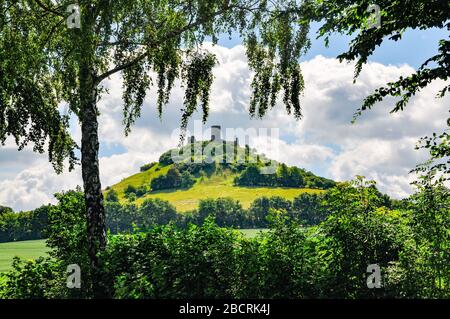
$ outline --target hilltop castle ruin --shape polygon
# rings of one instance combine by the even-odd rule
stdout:
[[[210,141],[213,142],[225,142],[224,138],[223,140],[222,137],[221,126],[219,125],[214,125],[212,126],[211,127],[211,134]],[[192,144],[196,142],[196,140],[194,136],[190,136],[189,141],[190,144]],[[237,147],[239,145],[239,141],[237,137],[235,137],[234,143]]]

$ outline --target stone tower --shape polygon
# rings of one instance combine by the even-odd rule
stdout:
[[[222,141],[221,136],[221,126],[217,125],[213,125],[215,126],[211,126],[211,141],[218,142]]]

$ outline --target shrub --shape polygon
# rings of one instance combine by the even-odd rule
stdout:
[[[314,175],[296,167],[289,167],[285,164],[281,164],[278,166],[276,174],[262,174],[260,165],[256,164],[247,164],[243,170],[241,166],[242,173],[234,179],[235,185],[248,186],[269,186],[288,187],[299,188],[304,187],[307,185],[325,189],[334,186],[334,182]]]
[[[297,197],[293,199],[293,208],[290,217],[295,220],[304,225],[310,226],[317,225],[324,221],[329,214],[326,208],[323,204],[324,199],[324,195],[303,193]]]
[[[153,163],[145,164],[144,165],[140,167],[140,172],[144,172],[150,169],[158,163],[156,162],[151,162]]]
[[[174,163],[172,157],[171,151],[167,151],[161,155],[159,159],[159,163],[163,165],[164,166],[170,165]]]
[[[127,186],[124,191],[125,197],[129,198],[127,197],[129,196],[133,193],[134,194],[136,194],[137,190],[135,186],[131,185],[127,185]]]
[[[61,297],[61,292],[57,291],[63,287],[64,280],[59,272],[60,268],[58,264],[49,258],[38,258],[37,260],[23,261],[15,256],[12,266],[12,270],[4,274],[0,279],[0,299],[32,299],[55,298]]]
[[[235,178],[234,183],[241,186],[273,186],[277,185],[276,176],[273,174],[261,174],[260,167],[256,164],[249,164],[242,172],[239,176]]]
[[[106,194],[106,198],[105,196],[106,201],[113,202],[117,202],[119,201],[117,192],[113,189],[109,190]]]
[[[84,284],[82,285],[82,289],[71,289],[70,294],[75,294],[78,296],[90,296],[90,264],[88,256],[87,223],[84,196],[80,189],[76,191],[71,191],[60,193],[55,195],[58,201],[58,205],[52,206],[49,212],[49,220],[47,245],[51,250],[49,254],[57,261],[61,261],[61,266],[65,270],[68,265],[72,264],[76,264],[80,266]]]
[[[166,175],[162,175],[153,179],[151,182],[151,188],[153,191],[165,189],[172,189],[180,187],[182,182],[182,177],[179,171],[176,167],[171,167],[168,171]]]
[[[235,232],[219,228],[210,221],[201,227],[191,225],[185,230],[178,230],[172,226],[154,228],[148,232],[134,235],[120,235],[112,238],[106,252],[103,257],[107,262],[107,270],[111,291],[116,298],[232,298],[235,284],[236,272],[234,258],[234,246],[237,241],[238,236]]]
[[[183,172],[181,175],[181,188],[189,188],[195,184],[195,180],[193,176],[187,171],[183,171]]]

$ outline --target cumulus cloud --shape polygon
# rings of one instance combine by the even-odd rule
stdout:
[[[354,111],[362,104],[363,99],[375,89],[388,82],[411,73],[413,69],[406,65],[400,66],[384,65],[377,63],[368,63],[355,85],[352,85],[353,77],[353,66],[339,63],[333,59],[327,59],[319,56],[303,64],[307,86],[305,94],[305,119],[302,126],[294,129],[295,134],[307,135],[311,142],[321,145],[334,145],[339,150],[329,166],[328,172],[330,177],[339,180],[347,180],[358,174],[376,180],[380,189],[396,197],[405,197],[413,191],[410,183],[414,177],[408,174],[412,168],[426,160],[427,154],[423,151],[416,151],[414,148],[419,138],[440,130],[444,127],[448,112],[449,98],[435,99],[436,92],[443,86],[443,82],[435,82],[412,99],[404,112],[388,114],[395,104],[395,100],[389,98],[375,106],[372,110],[364,112],[354,125],[350,124]],[[327,72],[320,76],[319,72]]]
[[[53,171],[51,165],[45,160],[33,161],[33,164],[23,170],[13,178],[0,181],[0,202],[4,205],[10,206],[16,210],[30,210],[42,205],[56,202],[53,193],[74,189],[77,185],[81,185],[81,180],[79,170],[71,173],[67,172],[57,176]]]
[[[269,148],[270,143],[259,137],[250,143],[261,152],[274,159],[304,168],[337,180],[351,179],[357,174],[376,180],[381,190],[395,197],[405,196],[412,191],[409,184],[412,178],[408,173],[415,165],[426,159],[426,153],[414,150],[414,145],[420,137],[444,128],[450,98],[435,99],[436,92],[442,87],[442,83],[436,82],[412,99],[405,111],[397,114],[388,114],[396,101],[389,99],[376,105],[373,110],[365,112],[354,125],[350,123],[353,115],[366,96],[382,85],[414,71],[409,65],[385,65],[378,63],[368,63],[355,84],[353,83],[354,65],[339,63],[336,59],[317,56],[301,64],[306,84],[306,90],[302,99],[304,118],[298,122],[288,115],[280,102],[263,120],[249,119],[248,106],[252,74],[247,67],[244,46],[236,46],[232,48],[205,46],[217,55],[219,63],[214,70],[215,81],[211,92],[211,112],[204,129],[217,123],[224,128],[279,128],[279,136],[274,137],[279,148]],[[155,161],[162,152],[177,145],[179,141],[178,135],[172,133],[179,127],[184,93],[178,82],[160,121],[156,109],[156,89],[152,87],[142,109],[142,113],[129,136],[124,136],[122,123],[121,76],[114,75],[104,83],[109,93],[99,102],[101,153],[101,178],[104,186],[111,185],[136,172],[142,164]],[[20,153],[9,147],[0,150],[0,204],[8,205],[17,209],[30,209],[51,201],[53,193],[81,184],[80,169],[57,177],[43,157],[30,153]],[[79,141],[80,135],[77,121],[73,120],[73,136]],[[202,117],[198,111],[187,128],[193,133],[193,121]]]

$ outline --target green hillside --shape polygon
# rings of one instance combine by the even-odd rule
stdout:
[[[256,198],[264,196],[280,196],[290,200],[296,197],[303,192],[314,193],[322,192],[322,190],[302,188],[304,189],[294,188],[266,187],[241,187],[233,185],[233,180],[238,174],[221,175],[213,175],[202,180],[197,181],[192,188],[185,190],[181,189],[156,191],[138,198],[135,203],[139,204],[149,198],[158,198],[169,201],[177,208],[177,211],[182,212],[196,208],[200,199],[226,197],[231,197],[236,200],[239,200],[244,208],[248,208]],[[137,187],[145,183],[150,183],[151,179],[167,172],[170,166],[167,166],[155,172],[154,168],[146,172],[136,174],[111,187],[118,192],[120,201],[123,202],[128,201],[124,196],[124,190],[129,184]]]
[[[156,178],[166,175],[171,169],[176,167],[181,172],[190,169],[190,164],[180,163],[174,164],[169,157],[171,150],[161,155],[159,163],[153,163],[148,170],[135,174],[108,188],[107,192],[112,190],[116,192],[118,197],[119,202],[123,203],[129,201],[125,194],[127,187],[133,186],[135,188],[146,188],[147,190],[132,200],[135,204],[140,204],[147,199],[154,198],[158,198],[168,201],[176,207],[177,211],[182,212],[195,209],[201,199],[225,197],[230,197],[241,202],[243,208],[248,208],[255,199],[264,196],[270,197],[275,196],[279,196],[291,200],[302,193],[320,193],[324,191],[316,187],[312,188],[307,185],[300,187],[258,186],[239,186],[235,185],[234,181],[248,165],[246,164],[221,164],[222,155],[219,151],[214,156],[214,163],[211,167],[198,171],[192,174],[195,182],[190,188],[178,188],[158,190],[152,190],[150,186],[152,181]],[[256,162],[256,159],[265,159],[265,155],[257,155],[256,151],[239,147],[236,153],[237,157],[241,159],[245,157]],[[309,172],[301,170],[304,175],[304,179],[322,179]]]

